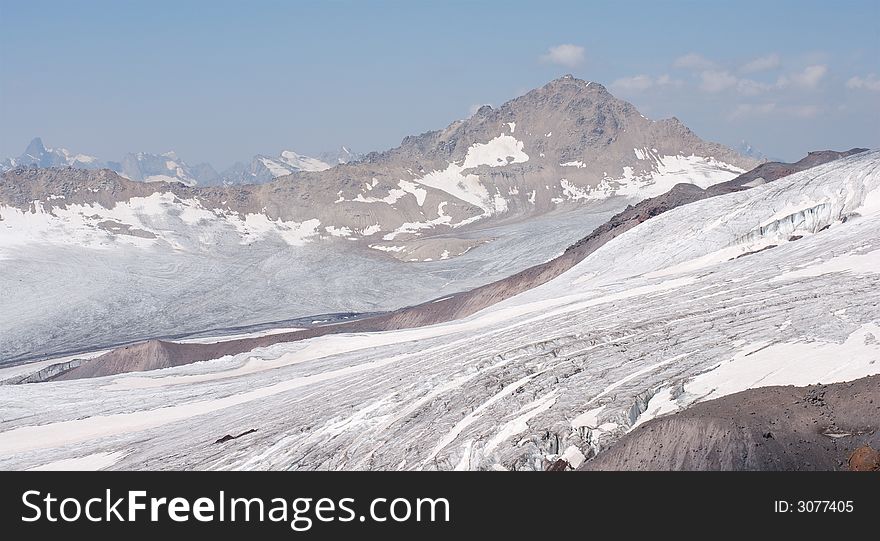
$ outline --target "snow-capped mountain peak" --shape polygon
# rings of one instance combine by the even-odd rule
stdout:
[[[745,140],[742,140],[734,149],[742,155],[760,161],[780,161],[769,157],[759,149],[755,148],[752,144]]]
[[[120,175],[132,180],[147,182],[180,182],[189,186],[197,185],[198,181],[195,175],[187,164],[178,158],[174,151],[169,151],[159,155],[140,152],[136,154],[130,153],[125,156],[118,171]]]
[[[227,185],[242,184],[260,184],[272,181],[276,178],[298,172],[317,172],[330,169],[333,165],[319,159],[301,155],[291,150],[283,150],[278,157],[263,155],[256,155],[249,164],[238,163],[229,168],[219,175],[220,182]]]
[[[332,166],[318,159],[300,155],[293,151],[289,150],[281,151],[281,160],[298,170],[309,171],[322,171],[330,168]]]
[[[345,164],[357,161],[361,159],[362,155],[352,150],[344,145],[333,151],[324,152],[319,154],[318,158],[323,161],[329,164]]]

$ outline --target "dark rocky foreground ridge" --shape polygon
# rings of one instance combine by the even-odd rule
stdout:
[[[849,382],[805,387],[781,386],[757,388],[696,404],[680,412],[648,421],[620,439],[611,447],[580,466],[579,470],[757,470],[761,471],[806,470],[868,470],[880,468],[873,450],[880,449],[880,374]]]
[[[865,151],[857,148],[845,152],[827,151],[812,152],[803,159],[791,164],[772,162],[763,164],[729,181],[704,189],[688,184],[680,184],[661,196],[647,199],[623,211],[566,250],[562,255],[546,263],[532,267],[506,278],[466,292],[366,319],[259,337],[222,341],[209,344],[181,343],[153,340],[118,348],[50,378],[54,380],[69,380],[172,367],[237,354],[278,343],[296,341],[333,333],[369,332],[418,327],[459,319],[552,280],[581,261],[607,242],[650,218],[672,209],[695,201],[746,189],[843,157]]]

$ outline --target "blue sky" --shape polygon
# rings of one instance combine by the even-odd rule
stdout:
[[[312,154],[344,144],[362,152],[395,147],[404,136],[443,127],[483,103],[497,105],[565,73],[605,84],[616,95],[631,101],[650,119],[676,115],[702,137],[733,145],[744,138],[769,155],[792,160],[818,148],[880,147],[880,3],[876,0],[834,2],[820,1],[482,2],[442,1],[369,2],[217,1],[0,1],[0,157],[18,155],[33,136],[43,136],[44,143],[115,160],[130,151],[162,152],[173,149],[190,164],[208,160],[219,169],[258,153],[274,154],[285,148]]]

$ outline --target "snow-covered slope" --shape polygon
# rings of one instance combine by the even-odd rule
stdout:
[[[563,454],[572,464],[611,443],[644,415],[658,414],[707,395],[767,384],[838,381],[880,372],[880,286],[880,152],[872,151],[826,164],[752,189],[707,199],[671,210],[618,236],[557,279],[460,321],[409,330],[330,336],[264,348],[218,360],[143,374],[0,388],[0,468],[31,468],[75,459],[115,468],[225,468],[540,469]],[[224,434],[257,431],[223,444],[213,443]]]
[[[330,168],[332,166],[318,159],[300,155],[290,150],[281,151],[280,159],[282,162],[290,166],[295,171],[322,171]]]

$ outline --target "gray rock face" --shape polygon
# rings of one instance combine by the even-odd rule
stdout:
[[[275,177],[264,164],[256,158],[249,163],[237,162],[225,170],[221,174],[212,185],[232,185],[255,184],[262,184],[273,181]]]
[[[190,167],[191,175],[197,180],[197,184],[201,186],[208,186],[217,184],[220,180],[220,176],[211,164],[204,162],[205,163],[200,163]]]
[[[529,164],[537,162],[547,166],[579,160],[587,165],[574,171],[597,182],[604,178],[604,173],[613,174],[626,164],[647,171],[651,166],[651,158],[639,160],[632,150],[645,148],[662,156],[682,153],[714,157],[718,160],[739,167],[750,168],[758,163],[720,145],[702,141],[675,118],[653,121],[640,114],[634,106],[611,95],[602,84],[564,76],[507,103],[496,109],[484,105],[469,119],[453,123],[445,129],[405,138],[400,147],[381,154],[371,153],[364,159],[373,163],[381,163],[398,158],[440,163],[462,159],[474,141],[485,141],[506,132],[524,142],[524,149],[531,151]],[[515,127],[507,126],[514,121]]]
[[[807,387],[778,386],[753,389],[697,404],[679,413],[647,422],[622,438],[607,450],[580,466],[581,470],[697,470],[755,471],[834,470],[848,469],[847,460],[857,448],[866,445],[880,448],[880,376],[871,376],[851,382]]]

